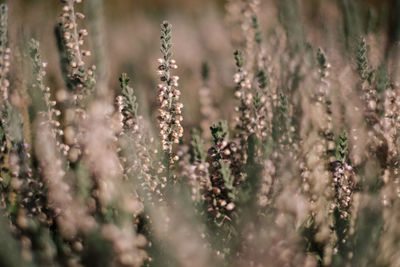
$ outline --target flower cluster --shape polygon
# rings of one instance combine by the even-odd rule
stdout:
[[[364,103],[364,108],[366,117],[366,121],[369,127],[372,128],[378,123],[377,112],[378,102],[377,93],[375,89],[372,84],[374,77],[374,72],[369,65],[368,60],[368,51],[367,44],[365,38],[361,38],[358,45],[356,58],[357,68],[360,77],[362,93],[361,97]]]
[[[179,143],[180,138],[183,136],[183,127],[180,125],[183,119],[182,112],[183,104],[179,100],[181,93],[178,88],[178,84],[179,76],[172,76],[171,69],[177,69],[176,61],[171,58],[172,54],[170,50],[172,46],[171,41],[171,25],[165,21],[161,25],[161,51],[163,55],[163,58],[158,59],[159,66],[158,70],[161,82],[158,86],[159,118],[159,124],[162,149],[169,154],[170,164],[173,164],[178,158],[178,156],[172,156],[173,144]]]
[[[57,30],[59,46],[62,58],[61,59],[62,67],[64,74],[64,78],[66,82],[68,89],[74,93],[74,101],[80,100],[83,98],[83,94],[87,94],[94,88],[95,82],[94,72],[96,68],[92,66],[88,68],[85,65],[84,57],[90,56],[92,52],[82,49],[82,45],[84,44],[84,39],[88,34],[87,29],[79,29],[77,20],[86,18],[83,14],[75,11],[74,3],[81,3],[81,0],[66,0]]]
[[[61,116],[61,111],[55,108],[57,102],[51,99],[51,95],[50,88],[44,84],[44,78],[46,74],[45,68],[47,67],[47,63],[42,61],[40,53],[40,48],[38,40],[31,39],[29,43],[30,56],[32,60],[33,66],[33,81],[32,85],[33,89],[39,89],[41,94],[44,101],[44,110],[40,110],[40,114],[46,118],[46,123],[50,123],[51,127],[52,134],[55,139],[60,151],[65,155],[68,154],[69,146],[62,143],[61,142],[62,137],[64,134],[63,130],[60,129],[60,123],[57,117]]]
[[[122,119],[122,127],[126,130],[130,130],[134,132],[138,131],[139,127],[137,121],[137,112],[138,104],[136,100],[133,89],[128,85],[129,79],[124,72],[119,79],[121,86],[122,90],[122,94],[116,98],[117,102],[118,110],[121,115]]]
[[[248,74],[244,67],[244,62],[242,53],[239,51],[235,51],[234,55],[235,57],[236,65],[238,69],[237,73],[234,76],[234,81],[236,85],[234,96],[240,101],[238,106],[234,109],[239,113],[236,119],[237,123],[237,129],[239,130],[239,134],[241,138],[245,138],[245,133],[251,133],[255,130],[252,127],[252,113],[253,95],[250,91],[252,87],[250,79],[248,78]]]
[[[0,196],[2,204],[6,207],[13,207],[7,210],[7,215],[17,222],[17,226],[14,230],[21,238],[23,230],[22,224],[18,224],[19,220],[23,221],[28,216],[43,214],[42,210],[44,210],[42,189],[44,184],[33,177],[33,172],[29,165],[31,155],[28,152],[28,145],[24,137],[22,120],[17,108],[11,104],[8,98],[8,88],[9,84],[8,80],[8,76],[10,64],[10,50],[8,47],[8,32],[7,28],[8,10],[5,4],[0,5],[0,86],[1,94],[0,99],[1,121],[0,125],[1,137],[1,154],[0,187],[2,191]]]
[[[400,134],[400,119],[399,115],[400,107],[400,98],[399,91],[390,88],[384,92],[383,103],[383,110],[384,114],[380,120],[380,126],[382,130],[382,135],[387,145],[387,162],[386,169],[383,176],[383,181],[385,184],[385,188],[383,191],[383,203],[385,207],[393,200],[400,197],[400,174],[398,170],[398,164],[399,166],[398,157],[399,154],[398,149],[398,142]]]
[[[262,92],[263,93],[255,93],[257,94],[253,97],[254,113],[254,126],[253,128],[256,135],[260,140],[264,141],[270,136],[271,132],[271,124],[268,118],[267,99],[266,95]]]
[[[123,92],[117,98],[117,102],[118,112],[121,118],[121,125],[123,130],[119,136],[122,163],[125,171],[124,175],[130,178],[134,177],[138,179],[143,192],[139,193],[142,197],[148,199],[152,204],[154,196],[158,197],[157,201],[161,200],[161,188],[165,186],[163,182],[159,180],[156,174],[164,172],[164,166],[156,160],[157,149],[154,148],[154,139],[143,134],[150,128],[145,125],[143,117],[137,114],[138,105],[134,91],[128,84],[130,80],[124,72],[120,78],[120,84]]]
[[[344,132],[338,136],[335,149],[335,156],[336,160],[330,163],[329,167],[332,174],[332,178],[331,187],[334,191],[334,200],[330,207],[331,211],[335,216],[335,221],[336,225],[343,225],[342,229],[338,226],[335,230],[338,238],[338,246],[342,248],[342,244],[346,243],[352,233],[349,231],[356,221],[357,213],[357,205],[354,200],[356,191],[357,178],[352,166],[350,164],[348,158],[348,141],[346,132]]]
[[[242,181],[241,164],[241,156],[238,142],[228,140],[227,122],[220,122],[220,123],[212,126],[211,129],[214,140],[214,145],[208,151],[208,155],[207,160],[210,166],[210,174],[211,190],[208,192],[207,197],[208,212],[216,219],[217,223],[221,223],[227,219],[230,220],[231,213],[235,208],[235,202],[237,199],[237,193],[236,189]]]
[[[336,161],[331,163],[331,166],[333,174],[333,185],[335,192],[335,207],[339,210],[341,219],[347,218],[351,213],[352,198],[354,191],[355,182],[353,172],[353,170],[351,166],[345,162]]]

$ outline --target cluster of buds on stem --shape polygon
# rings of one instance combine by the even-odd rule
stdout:
[[[28,145],[24,139],[23,126],[19,111],[10,103],[8,98],[9,92],[8,93],[9,82],[8,78],[10,63],[10,49],[8,46],[8,30],[7,26],[8,18],[8,10],[7,5],[3,4],[0,7],[0,103],[1,117],[2,143],[0,148],[1,158],[1,163],[6,165],[1,168],[0,177],[0,186],[9,191],[9,195],[1,195],[2,204],[8,207],[8,215],[13,218],[16,225],[19,230],[23,231],[23,225],[19,223],[20,219],[26,221],[26,216],[42,215],[43,220],[46,220],[43,210],[45,209],[43,201],[43,183],[39,180],[33,177],[33,172],[29,165],[30,155],[28,152]],[[8,183],[3,183],[6,176],[10,177]],[[8,198],[6,202],[4,198]]]
[[[364,103],[364,108],[366,117],[366,121],[371,129],[378,123],[378,109],[377,111],[378,100],[375,88],[373,88],[372,83],[374,77],[374,73],[368,62],[368,51],[367,44],[365,38],[361,38],[358,46],[356,58],[357,68],[360,78],[362,93],[362,99]]]
[[[317,91],[314,95],[315,100],[317,105],[321,106],[324,112],[322,115],[325,117],[324,123],[319,130],[321,135],[326,143],[327,156],[333,156],[334,150],[334,144],[332,126],[332,112],[331,101],[329,98],[329,93],[330,83],[328,79],[329,75],[329,70],[331,67],[323,50],[319,47],[317,54],[317,59],[319,66],[318,72],[320,77],[319,78],[319,84]]]
[[[250,134],[254,133],[254,130],[256,122],[255,117],[253,103],[253,99],[254,97],[251,91],[252,87],[251,83],[251,79],[248,73],[244,67],[244,62],[242,53],[239,51],[235,51],[234,54],[237,68],[238,68],[237,72],[234,76],[234,81],[236,85],[234,96],[239,100],[239,105],[235,107],[235,111],[239,114],[235,118],[236,123],[237,135],[240,141],[240,148],[242,155],[242,163],[245,164],[247,160],[247,156],[245,152],[247,149],[247,139]]]
[[[122,90],[122,94],[117,97],[117,102],[118,110],[122,117],[122,126],[124,130],[130,130],[135,132],[138,131],[137,114],[138,102],[137,104],[136,97],[134,94],[134,90],[128,85],[129,79],[124,72],[119,79]]]
[[[262,92],[260,93],[256,93],[254,97],[253,96],[254,113],[254,117],[252,118],[252,122],[254,119],[254,124],[253,128],[256,135],[260,140],[265,141],[268,137],[269,134],[270,136],[271,128],[271,124],[268,118],[267,100],[267,96]]]
[[[383,93],[382,105],[383,115],[380,119],[380,125],[382,136],[387,146],[387,156],[385,170],[383,176],[383,181],[385,184],[383,191],[383,205],[388,206],[395,199],[400,197],[400,177],[398,155],[399,155],[398,146],[398,142],[400,134],[400,98],[399,91],[389,87]]]
[[[40,48],[38,40],[31,39],[29,43],[29,49],[31,58],[33,65],[33,82],[32,87],[35,89],[39,89],[42,95],[45,106],[45,110],[40,111],[40,114],[46,119],[41,123],[49,123],[52,135],[52,136],[56,141],[57,146],[64,155],[68,154],[69,146],[61,143],[61,140],[64,133],[60,126],[60,122],[56,118],[61,115],[61,111],[54,108],[56,107],[57,102],[51,99],[51,95],[50,88],[44,84],[44,78],[46,74],[45,68],[47,67],[47,63],[42,61],[40,53]]]
[[[120,78],[120,84],[123,92],[116,98],[117,106],[121,119],[121,125],[123,130],[120,134],[119,139],[119,144],[122,156],[121,160],[124,167],[124,175],[137,178],[140,183],[143,193],[148,200],[151,201],[153,196],[160,197],[159,200],[161,199],[160,189],[163,185],[155,174],[160,166],[157,166],[157,162],[154,158],[157,150],[153,148],[154,144],[154,140],[152,137],[148,138],[145,133],[145,129],[150,128],[145,125],[143,117],[139,116],[137,112],[138,105],[133,88],[128,85],[129,79],[125,73],[123,73]]]
[[[347,218],[351,213],[352,197],[354,192],[355,186],[355,174],[351,165],[347,163],[348,153],[348,142],[346,132],[344,132],[338,137],[335,156],[337,160],[330,163],[330,170],[333,175],[332,186],[334,190],[335,194],[335,207],[340,213],[340,217],[343,219]]]
[[[92,66],[88,68],[85,65],[84,57],[90,56],[91,52],[87,50],[83,50],[82,46],[84,43],[84,39],[88,34],[87,29],[79,29],[77,21],[79,19],[84,19],[85,16],[81,13],[75,12],[74,5],[76,3],[80,3],[80,0],[65,0],[63,10],[57,30],[60,49],[63,56],[63,69],[67,85],[70,90],[74,92],[75,101],[83,98],[82,94],[86,89],[90,90],[84,93],[89,93],[94,88],[95,82],[94,72],[96,68]]]
[[[236,119],[237,123],[238,123],[237,128],[242,134],[246,132],[252,133],[254,130],[248,128],[251,124],[251,112],[252,108],[251,107],[253,103],[253,96],[251,92],[250,93],[251,87],[251,83],[247,72],[244,68],[244,63],[242,53],[239,51],[235,51],[234,55],[235,57],[236,65],[238,69],[236,74],[234,76],[234,81],[236,85],[234,96],[240,101],[239,106],[236,107],[236,111],[240,114]]]
[[[335,161],[330,164],[331,166],[331,170],[333,173],[333,181],[332,185],[335,191],[335,208],[337,208],[340,213],[340,217],[343,219],[347,218],[350,215],[351,211],[352,197],[354,192],[354,188],[355,184],[353,170],[351,166],[345,162]]]
[[[19,212],[23,210],[24,213],[32,215],[41,213],[43,206],[42,200],[43,192],[43,183],[38,178],[34,176],[30,164],[30,158],[31,156],[28,150],[29,145],[25,140],[24,136],[22,119],[17,108],[6,102],[6,104],[3,108],[3,114],[7,114],[6,118],[3,121],[3,128],[5,132],[6,138],[10,145],[9,158],[8,158],[10,181],[10,191],[16,193],[18,197],[11,202],[19,207],[11,213],[11,217],[13,212]]]
[[[220,123],[211,127],[212,134],[214,139],[214,145],[208,151],[208,155],[207,160],[210,167],[210,178],[211,186],[206,198],[208,206],[208,213],[219,222],[223,221],[226,219],[230,220],[232,212],[235,208],[235,202],[237,199],[237,188],[242,181],[241,164],[241,156],[238,143],[237,142],[228,140],[227,124],[221,121]]]
[[[182,112],[183,104],[179,100],[181,93],[178,88],[178,84],[179,76],[172,76],[171,69],[177,69],[176,61],[171,58],[172,54],[170,50],[172,46],[171,41],[171,25],[165,21],[161,24],[161,51],[163,55],[163,58],[158,59],[159,66],[158,71],[161,83],[158,85],[159,119],[160,134],[163,151],[167,152],[169,155],[170,164],[173,164],[178,158],[178,156],[173,156],[173,144],[179,143],[180,138],[183,136],[183,128],[180,123],[183,119]]]

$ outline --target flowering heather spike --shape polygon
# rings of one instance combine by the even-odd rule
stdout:
[[[103,237],[111,242],[115,250],[115,261],[119,262],[121,266],[141,266],[146,255],[139,247],[145,245],[145,241],[143,237],[137,238],[135,229],[133,225],[132,216],[135,216],[142,212],[142,204],[135,193],[135,186],[130,179],[124,179],[123,170],[117,152],[117,148],[115,144],[115,137],[119,128],[115,123],[112,116],[113,109],[109,104],[101,101],[94,101],[88,111],[88,115],[86,120],[82,121],[83,134],[80,139],[82,146],[86,149],[82,160],[87,166],[94,184],[93,196],[96,200],[96,205],[102,216],[106,222],[101,226],[101,233]],[[136,151],[135,157],[140,153]]]
[[[95,85],[95,66],[89,67],[85,66],[85,57],[90,55],[90,51],[86,51],[82,49],[85,37],[88,35],[87,30],[79,28],[78,21],[83,19],[84,15],[75,11],[75,3],[81,3],[81,0],[65,0],[61,15],[56,30],[56,34],[60,55],[60,62],[63,75],[67,89],[70,91],[65,98],[65,103],[68,109],[65,112],[64,120],[65,132],[65,142],[70,148],[68,152],[68,157],[70,162],[74,163],[78,162],[83,152],[78,141],[78,136],[82,134],[80,127],[79,121],[84,119],[87,115],[83,107],[83,101],[87,95],[91,93]]]
[[[210,127],[211,133],[214,139],[214,143],[217,144],[221,142],[226,138],[229,138],[228,133],[228,125],[226,121],[221,121],[217,124],[215,124]]]
[[[29,229],[29,224],[41,224],[46,225],[51,216],[46,201],[46,189],[43,182],[32,169],[30,155],[27,151],[28,146],[24,139],[23,124],[19,113],[17,109],[6,101],[2,111],[3,125],[6,135],[7,140],[10,144],[10,148],[8,158],[8,171],[2,166],[1,177],[9,177],[8,182],[2,185],[8,192],[5,203],[8,209],[8,214],[12,220],[15,233],[21,238],[33,243],[33,247],[25,248],[28,252],[32,251],[41,250],[40,245],[36,245],[37,240],[42,240],[42,244],[47,243],[46,237],[42,236],[38,226],[33,229]],[[53,256],[47,255],[51,258]]]
[[[266,63],[267,63],[267,59],[265,51],[265,47],[263,43],[261,30],[259,24],[258,17],[260,1],[255,0],[245,2],[247,3],[244,13],[249,29],[246,35],[245,46],[245,55],[247,63],[244,69],[249,72],[247,76],[253,88],[247,88],[249,89],[247,94],[246,105],[249,105],[249,101],[252,95],[253,107],[249,106],[251,110],[248,112],[250,119],[247,127],[248,127],[250,133],[255,133],[258,138],[264,143],[271,134],[271,117],[269,117],[270,113],[272,114],[272,106],[271,91],[267,90],[270,82],[267,73],[269,73]],[[262,149],[258,148],[258,154]]]
[[[61,143],[63,132],[60,128],[60,123],[57,118],[61,113],[60,111],[55,109],[56,101],[52,100],[51,97],[50,88],[45,85],[44,81],[45,73],[46,75],[45,68],[47,63],[43,62],[41,58],[39,42],[35,39],[31,39],[29,43],[29,50],[33,66],[33,82],[32,87],[35,89],[40,90],[39,94],[40,93],[45,106],[45,110],[40,111],[42,115],[46,118],[46,123],[50,123],[50,128],[53,136],[57,141],[57,145],[60,151],[65,155],[67,154],[69,147],[66,145]]]
[[[259,9],[261,1],[257,0],[252,0],[246,1],[238,0],[236,1],[230,1],[227,6],[228,12],[229,13],[235,9],[240,14],[236,14],[236,18],[235,18],[237,26],[240,26],[240,31],[237,32],[238,39],[240,47],[246,60],[244,63],[244,67],[248,72],[248,76],[251,82],[256,78],[257,74],[259,70],[259,65],[260,61],[264,56],[262,45],[262,36],[257,15],[259,13]]]
[[[368,49],[367,51],[367,46],[365,38],[361,38],[359,44],[357,51],[356,61],[357,63],[357,69],[360,76],[363,81],[365,81],[368,77],[368,60],[367,55]]]
[[[95,83],[94,70],[95,72],[95,66],[87,68],[85,65],[84,57],[91,55],[90,51],[81,49],[84,42],[84,39],[88,34],[86,29],[79,29],[78,23],[77,21],[84,18],[84,15],[78,12],[75,12],[75,3],[79,3],[82,1],[70,0],[66,1],[61,1],[64,3],[63,12],[60,17],[60,22],[56,29],[57,39],[61,57],[61,65],[63,72],[65,81],[69,90],[73,92],[75,98],[82,99],[84,94],[88,94],[93,90]]]
[[[10,61],[10,50],[8,47],[8,29],[7,25],[8,15],[8,10],[7,5],[1,3],[0,8],[0,118],[1,140],[0,152],[2,168],[0,169],[1,177],[9,176],[9,169],[3,166],[8,166],[8,159],[10,144],[10,139],[8,127],[9,122],[8,117],[9,102],[8,101],[8,92],[9,82],[8,77]],[[1,191],[1,201],[4,205],[6,201],[6,196]],[[1,185],[6,182],[1,178]],[[8,186],[2,185],[6,188]]]
[[[351,214],[352,196],[354,192],[355,180],[352,168],[347,162],[348,156],[348,144],[347,135],[345,131],[337,138],[335,153],[337,161],[330,163],[331,170],[333,174],[333,185],[335,192],[335,197],[336,207],[339,212],[342,219],[346,218]]]
[[[344,131],[343,133],[339,135],[336,142],[335,155],[337,160],[343,163],[347,161],[348,153],[348,141],[346,132]]]
[[[368,53],[367,44],[365,38],[361,38],[359,44],[356,55],[357,69],[360,77],[361,83],[360,85],[362,92],[361,98],[364,104],[365,119],[370,130],[372,130],[374,135],[379,136],[380,134],[376,127],[374,126],[378,124],[379,117],[378,110],[378,103],[376,87],[372,85],[374,78],[374,73],[373,69],[369,66],[368,61]]]
[[[8,31],[7,27],[8,13],[8,9],[6,4],[1,4],[0,7],[0,89],[1,99],[0,103],[8,99],[8,90],[9,84],[8,77],[10,62],[10,49],[8,46]]]
[[[269,125],[267,115],[267,110],[266,103],[267,99],[264,94],[258,92],[254,95],[253,99],[254,113],[254,131],[256,134],[260,139],[260,140],[264,140],[267,136],[268,133],[269,135],[270,128],[268,128]]]
[[[357,70],[362,81],[367,81],[371,85],[373,81],[374,77],[374,72],[369,65],[368,60],[368,51],[367,44],[365,38],[362,37],[359,42],[358,47],[356,52],[356,56]]]
[[[336,161],[336,162],[331,163],[331,167],[333,172],[333,187],[335,191],[335,206],[337,210],[340,214],[340,219],[347,219],[351,214],[352,199],[354,192],[355,185],[355,181],[354,174],[352,168],[348,163]]]
[[[304,161],[301,165],[302,170],[301,174],[302,180],[303,178],[302,185],[303,194],[308,197],[310,213],[313,219],[311,223],[306,227],[313,232],[309,238],[314,242],[320,244],[324,252],[324,264],[329,265],[331,261],[335,242],[335,237],[330,234],[330,224],[333,218],[332,213],[335,201],[334,194],[334,188],[331,187],[331,174],[328,169],[328,165],[326,161],[326,148],[323,139],[318,132],[314,130],[309,133],[301,146],[304,150]]]
[[[171,39],[171,25],[165,21],[161,25],[161,50],[163,58],[159,59],[159,71],[161,83],[158,86],[159,92],[158,96],[159,106],[159,124],[162,147],[163,151],[167,152],[169,156],[169,164],[173,164],[178,157],[173,155],[173,144],[178,143],[183,134],[183,128],[180,123],[183,119],[181,110],[184,105],[179,100],[181,92],[178,89],[178,84],[179,76],[172,76],[171,69],[176,69],[177,67],[175,60],[171,58],[172,54],[170,50],[172,46]]]
[[[235,208],[235,203],[237,196],[237,189],[243,180],[241,156],[237,142],[228,140],[228,132],[227,123],[223,121],[210,127],[214,140],[214,144],[208,151],[208,156],[207,160],[210,167],[210,190],[206,193],[207,209],[216,226],[228,226],[225,222],[232,220],[232,214]]]
[[[8,46],[8,29],[7,25],[8,15],[8,10],[7,5],[3,4],[0,7],[0,117],[2,136],[1,151],[0,151],[2,167],[0,171],[1,177],[9,177],[13,176],[11,172],[12,164],[10,164],[10,151],[13,147],[17,138],[13,136],[14,132],[10,126],[12,123],[11,114],[13,109],[8,99],[9,82],[8,78],[10,62],[10,50]],[[1,195],[1,203],[10,210],[11,216],[15,216],[15,214],[17,207],[15,199],[11,199],[7,196],[6,191],[13,191],[13,189],[10,190],[12,177],[8,181],[1,178],[1,185],[4,190]],[[17,137],[19,137],[19,131],[15,131]]]
[[[271,131],[272,129],[271,124],[271,120],[269,117],[268,111],[273,109],[268,101],[269,99],[267,89],[269,81],[264,71],[260,70],[257,76],[257,80],[259,89],[260,89],[258,93],[257,91],[253,97],[254,114],[253,115],[254,124],[253,129],[254,127],[254,132],[259,139],[264,144],[271,135]],[[259,147],[257,150],[261,153],[262,147]]]
[[[157,160],[155,160],[156,156],[154,150],[153,138],[148,136],[148,128],[145,124],[143,118],[137,114],[138,105],[134,91],[129,85],[129,78],[124,72],[119,79],[122,90],[121,95],[117,97],[117,103],[118,111],[121,115],[122,131],[119,136],[119,146],[121,150],[121,161],[124,168],[124,175],[130,179],[137,179],[140,184],[141,191],[139,194],[142,198],[147,200],[152,204],[156,203],[153,198],[153,195],[161,200],[162,198],[160,189],[166,185],[160,181],[159,177],[155,174],[159,169],[162,173],[164,166]]]
[[[320,133],[324,138],[326,143],[327,153],[328,157],[333,156],[334,152],[334,140],[332,128],[332,104],[329,95],[330,86],[329,75],[330,64],[329,64],[326,56],[324,51],[320,47],[317,52],[317,60],[319,67],[318,71],[320,76],[318,89],[313,98],[322,109],[324,118],[323,126],[321,124]]]
[[[267,137],[271,135],[271,127],[272,111],[272,105],[271,92],[266,91],[269,84],[267,63],[267,59],[258,18],[260,1],[256,0],[249,1],[243,1],[244,6],[242,11],[243,13],[242,30],[244,35],[244,56],[246,60],[241,64],[237,64],[237,67],[243,66],[250,85],[246,90],[244,102],[237,109],[244,110],[246,114],[239,115],[239,120],[242,120],[242,124],[246,126],[245,131],[249,132],[249,134],[254,133],[264,144]],[[242,141],[243,151],[247,151],[244,142]],[[239,61],[243,61],[243,56],[239,55]],[[246,139],[247,137],[240,134],[242,139]],[[238,129],[242,128],[239,125]],[[246,159],[246,154],[243,158]]]
[[[128,84],[129,80],[126,73],[123,73],[119,79],[122,90],[121,97],[120,95],[117,99],[119,111],[123,117],[123,127],[128,128],[137,129],[137,113],[138,105],[134,91]]]
[[[235,109],[238,113],[237,117],[235,117],[236,125],[237,132],[237,136],[240,140],[241,146],[241,150],[243,154],[243,164],[246,160],[245,150],[246,152],[246,142],[247,136],[253,133],[255,127],[254,123],[253,110],[254,112],[253,103],[253,95],[251,91],[251,81],[249,78],[248,73],[244,68],[244,62],[242,52],[236,50],[234,54],[235,59],[237,68],[238,68],[237,72],[234,76],[234,82],[236,83],[235,94],[234,92],[235,97],[239,100],[239,105]]]

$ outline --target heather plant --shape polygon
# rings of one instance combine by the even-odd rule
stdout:
[[[40,18],[24,25],[24,30],[15,29],[19,19],[10,15],[6,3],[0,6],[0,266],[121,266],[398,266],[400,257],[397,246],[400,233],[398,225],[400,201],[399,151],[400,147],[400,97],[393,34],[398,31],[394,17],[383,23],[391,8],[398,11],[398,0],[388,1],[379,12],[374,9],[375,1],[365,5],[351,0],[314,1],[312,9],[307,1],[289,0],[276,1],[231,0],[226,3],[226,28],[222,27],[220,10],[211,4],[200,7],[218,10],[187,19],[187,10],[179,6],[163,14],[171,23],[165,20],[161,24],[161,35],[150,20],[159,19],[157,11],[137,13],[121,23],[113,22],[123,11],[105,1],[62,0],[53,38],[59,53],[49,48],[49,30],[44,26],[45,38],[38,31]],[[158,83],[154,85],[154,59],[158,46],[162,56],[157,62]],[[19,0],[9,5],[12,14],[19,14]],[[128,30],[133,20],[137,33]],[[39,2],[27,7],[43,8]],[[148,39],[160,36],[161,43]],[[118,10],[116,17],[110,10]],[[31,34],[34,38],[20,38]]]
[[[183,136],[183,129],[180,123],[183,119],[181,110],[183,106],[179,99],[181,93],[178,87],[179,76],[172,76],[171,70],[177,69],[176,61],[171,58],[172,54],[171,49],[172,45],[171,26],[166,20],[161,25],[161,50],[163,57],[158,60],[159,64],[160,83],[158,86],[159,92],[160,114],[159,123],[161,140],[162,150],[167,152],[169,159],[167,165],[172,164],[179,158],[175,155],[173,155],[173,144],[179,143],[179,139]]]
[[[85,18],[84,14],[75,11],[75,3],[78,3],[82,1],[70,0],[72,1],[65,1],[65,5],[63,7],[63,12],[60,17],[60,22],[56,29],[59,44],[63,73],[68,89],[72,91],[74,94],[75,101],[83,97],[82,93],[88,93],[94,86],[95,81],[94,76],[94,67],[87,68],[85,65],[84,57],[92,55],[90,51],[82,49],[82,45],[84,44],[84,39],[88,34],[87,29],[80,29],[78,25],[78,20],[81,20]]]

